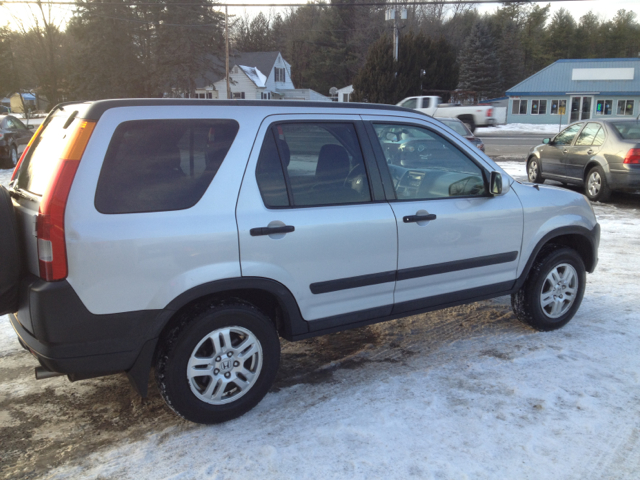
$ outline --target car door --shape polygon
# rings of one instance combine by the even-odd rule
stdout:
[[[566,165],[568,156],[574,140],[578,133],[584,125],[583,123],[578,123],[569,126],[554,137],[546,146],[541,149],[540,157],[541,163],[541,168],[544,176],[550,175],[563,177],[567,175]]]
[[[599,152],[604,142],[605,136],[604,128],[599,123],[593,122],[588,122],[580,133],[575,141],[574,146],[570,147],[568,155],[566,157],[566,175],[571,178],[577,181],[584,181],[584,171],[591,158]]]
[[[394,313],[435,306],[509,290],[515,281],[523,230],[523,213],[521,204],[515,193],[506,187],[503,195],[493,196],[488,195],[489,166],[476,156],[473,147],[467,145],[462,138],[452,136],[436,125],[415,121],[408,122],[397,117],[367,116],[369,134],[376,153],[390,203],[396,216],[398,232],[398,270],[394,302]],[[393,155],[381,148],[379,133],[400,124],[410,134]]]
[[[303,318],[308,321],[312,330],[348,323],[360,319],[387,315],[391,312],[397,264],[397,238],[395,217],[390,206],[385,200],[377,167],[372,161],[371,147],[365,143],[363,152],[361,138],[368,138],[358,116],[281,115],[267,118],[259,131],[241,188],[237,209],[242,275],[271,279],[285,286],[295,297]],[[353,312],[361,312],[357,316],[337,317]]]

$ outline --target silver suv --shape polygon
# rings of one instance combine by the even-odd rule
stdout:
[[[22,345],[38,359],[37,378],[66,374],[72,381],[125,371],[138,392],[145,397],[152,367],[164,401],[177,413],[194,422],[215,423],[238,417],[256,405],[270,388],[279,366],[279,336],[292,341],[511,293],[516,317],[542,331],[562,327],[575,315],[584,293],[586,272],[595,270],[600,231],[589,202],[580,194],[552,187],[517,183],[484,154],[435,119],[395,106],[265,101],[115,100],[58,105],[46,119],[20,160],[8,189],[0,188],[0,313],[7,313]]]

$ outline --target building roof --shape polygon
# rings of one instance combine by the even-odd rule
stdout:
[[[511,88],[506,93],[511,96],[552,95],[583,94],[640,95],[640,58],[619,58],[615,59],[567,59],[559,60]]]
[[[229,60],[229,67],[230,71],[234,66],[257,68],[265,77],[268,77],[280,52],[274,51],[272,52],[251,52],[231,54]],[[224,57],[221,58],[215,55],[209,55],[208,60],[212,66],[212,71],[196,80],[196,88],[203,88],[225,78],[225,61]]]

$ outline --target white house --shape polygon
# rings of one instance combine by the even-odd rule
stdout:
[[[348,102],[352,101],[351,99],[351,95],[353,92],[353,85],[350,85],[337,90],[337,101],[340,102]]]
[[[230,57],[229,66],[229,72],[231,99],[276,99],[299,100],[330,101],[329,98],[310,89],[296,89],[292,81],[291,70],[291,65],[283,59],[281,53],[277,52],[252,52],[236,54]],[[226,79],[224,75],[213,75],[208,79],[202,78],[197,82],[196,94],[198,98],[227,99]],[[212,62],[218,71],[224,71],[224,62],[216,57],[211,57]]]

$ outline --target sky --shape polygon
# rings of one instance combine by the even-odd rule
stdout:
[[[640,21],[640,1],[636,0],[584,0],[580,1],[551,2],[551,13],[561,8],[567,9],[576,20],[591,10],[605,20],[613,18],[618,10],[623,9],[635,11]],[[10,2],[4,2],[4,6],[0,6],[0,26],[8,25],[15,27],[15,20],[11,17],[17,17],[25,21],[30,17],[29,8],[34,8],[22,5],[10,5]],[[75,6],[67,5],[61,6],[52,6],[52,13],[57,23],[62,23],[71,16]],[[303,0],[226,0],[225,3],[234,4],[252,3],[257,4],[284,3],[291,4],[303,3]],[[266,12],[273,9],[269,7],[238,7],[229,9],[229,14],[244,15],[245,10],[251,16],[256,14],[261,10]],[[477,6],[481,13],[491,13],[502,5],[498,2],[490,4]],[[544,6],[547,2],[537,2],[539,6]]]

